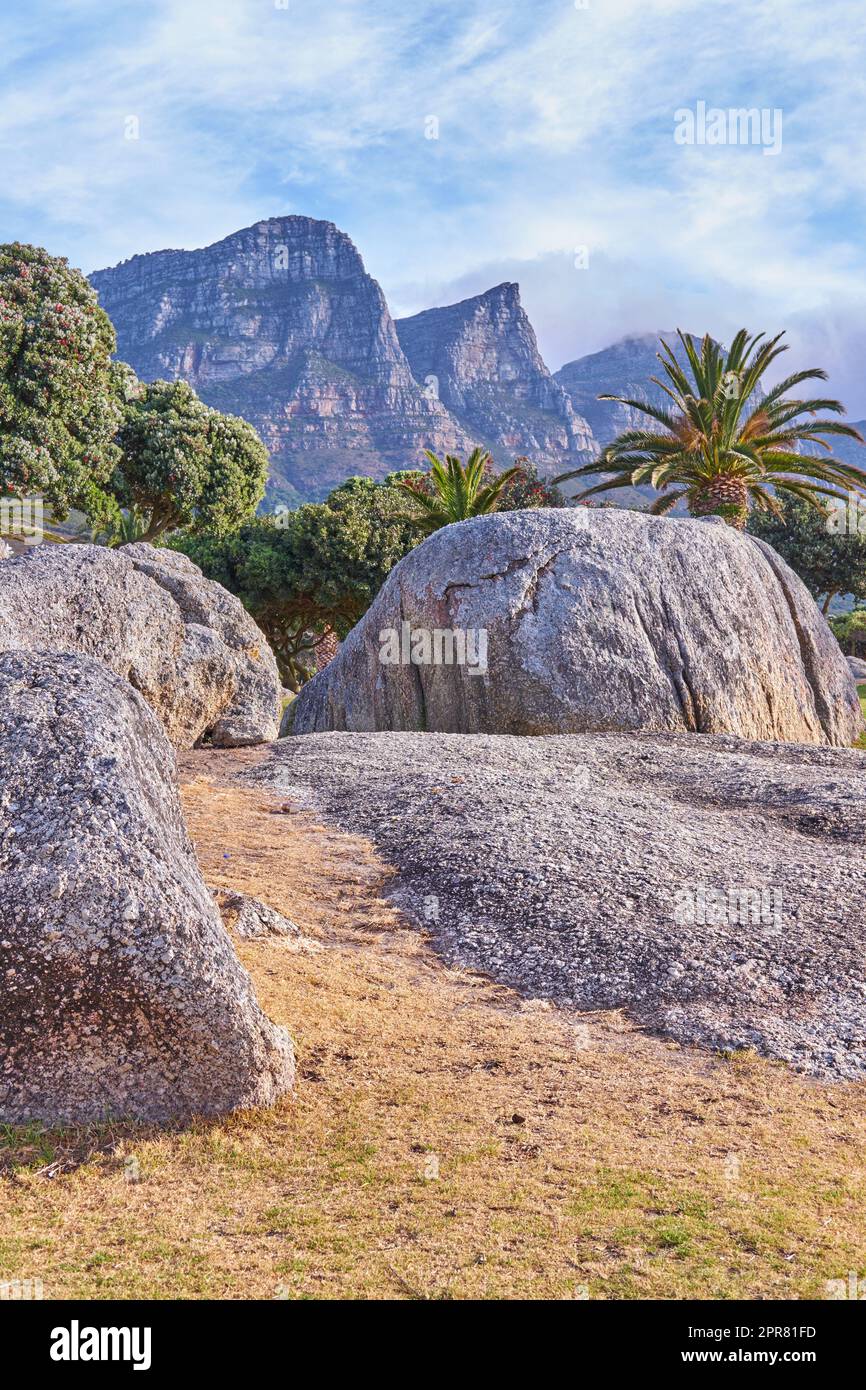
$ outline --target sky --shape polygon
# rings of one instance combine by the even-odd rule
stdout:
[[[790,335],[785,370],[821,364],[854,419],[866,417],[866,63],[863,0],[394,0],[31,0],[0,15],[0,240],[37,243],[88,272],[148,250],[202,247],[262,218],[294,212],[335,222],[352,237],[397,317],[475,294],[505,280],[517,281],[550,369],[630,334],[682,327],[727,342],[740,326]],[[706,111],[763,110],[765,143],[744,143],[734,121],[710,116],[714,143],[699,143],[701,102]]]

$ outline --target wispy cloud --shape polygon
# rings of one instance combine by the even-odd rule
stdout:
[[[728,338],[739,325],[791,330],[796,358],[828,361],[836,388],[859,414],[866,414],[866,388],[857,365],[866,297],[863,164],[866,151],[866,83],[859,0],[826,0],[822,5],[738,0],[712,7],[699,0],[544,0],[417,0],[411,7],[402,0],[288,0],[285,8],[271,0],[154,0],[148,5],[103,0],[41,1],[0,21],[0,148],[3,160],[0,236],[40,242],[89,270],[146,249],[203,245],[261,217],[294,210],[336,221],[353,236],[398,314],[482,290],[499,279],[518,279],[551,366],[624,334],[680,324]],[[784,145],[776,159],[744,147],[677,146],[673,139],[674,111],[702,100],[711,105],[782,108]],[[575,266],[577,246],[588,246],[589,268]],[[138,118],[138,139],[128,139],[130,116]],[[428,139],[430,116],[438,121],[438,139]]]

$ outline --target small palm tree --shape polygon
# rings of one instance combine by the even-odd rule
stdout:
[[[661,494],[648,509],[654,514],[664,515],[682,498],[693,516],[716,514],[742,530],[751,507],[781,513],[775,493],[791,494],[822,510],[820,497],[842,497],[847,490],[866,491],[866,476],[857,468],[833,458],[825,435],[840,435],[864,442],[854,426],[815,417],[819,410],[844,415],[842,403],[828,398],[794,399],[786,394],[804,381],[828,379],[824,370],[808,369],[791,374],[759,399],[759,382],[771,363],[786,350],[782,333],[762,344],[764,333],[750,337],[745,328],[738,333],[727,353],[707,335],[701,343],[677,330],[689,370],[680,365],[672,349],[661,339],[659,356],[667,381],[650,378],[671,399],[668,407],[611,395],[598,397],[630,406],[663,428],[627,429],[604,449],[597,461],[557,477],[554,482],[603,472],[614,475],[579,494],[581,498],[610,489],[649,483]],[[826,455],[798,453],[802,444],[818,446]]]
[[[486,483],[487,471],[491,465],[490,454],[477,446],[472,452],[465,466],[456,455],[447,455],[444,462],[430,451],[424,451],[431,464],[430,473],[420,480],[400,480],[396,484],[411,500],[415,509],[411,518],[413,525],[425,536],[451,523],[496,511],[504,487],[520,470],[514,466]]]
[[[147,519],[142,511],[134,504],[127,508],[113,508],[102,518],[91,525],[84,525],[77,539],[88,539],[94,543],[112,548],[139,541],[144,537],[147,527]]]

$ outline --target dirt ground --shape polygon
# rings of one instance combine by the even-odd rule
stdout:
[[[46,1297],[113,1298],[778,1298],[826,1296],[826,1281],[866,1275],[866,1087],[813,1083],[748,1054],[715,1057],[644,1035],[617,1013],[578,1015],[521,999],[473,974],[446,968],[385,900],[389,871],[367,842],[316,824],[310,815],[241,779],[268,752],[194,753],[183,757],[183,801],[208,884],[251,893],[286,914],[325,947],[316,954],[295,953],[280,940],[236,943],[268,1014],[291,1028],[300,1061],[297,1094],[276,1107],[166,1133],[127,1125],[55,1134],[0,1131],[0,1280],[41,1279]]]

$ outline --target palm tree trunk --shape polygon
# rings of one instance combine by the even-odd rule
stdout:
[[[693,516],[719,515],[735,529],[744,530],[748,516],[748,490],[742,479],[719,474],[689,497],[689,509]]]

